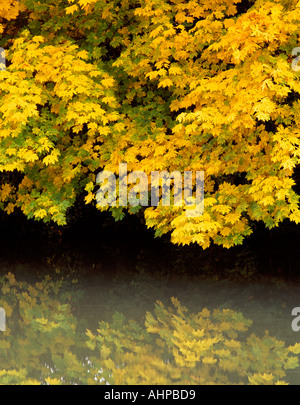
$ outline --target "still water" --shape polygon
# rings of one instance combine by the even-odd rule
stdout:
[[[193,362],[183,355],[183,349],[195,347],[193,354],[197,357],[200,342],[208,337],[219,336],[216,344],[228,346],[219,347],[219,353],[234,342],[237,346],[245,343],[252,333],[262,339],[266,331],[286,347],[299,342],[299,333],[292,330],[292,309],[299,306],[300,285],[296,283],[276,283],[264,280],[241,281],[198,276],[193,277],[153,274],[141,270],[126,274],[117,272],[112,276],[103,273],[75,274],[55,268],[50,276],[44,273],[37,278],[14,276],[12,271],[3,273],[0,306],[5,309],[7,330],[0,332],[0,348],[2,379],[3,384],[19,383],[27,379],[31,382],[47,384],[104,384],[150,383],[147,379],[168,384],[182,383],[186,375],[196,383],[248,383],[246,377],[240,378],[235,375],[235,370],[219,372],[211,359],[212,352],[205,356],[207,364],[203,366],[201,360]],[[172,314],[174,331],[172,338],[178,347],[169,349],[171,343],[166,336],[171,327],[166,327],[164,335],[157,332],[155,338],[145,334],[145,321],[147,312],[154,314],[157,303],[161,302],[165,309],[171,306],[171,297],[175,297],[192,314],[201,314],[187,321],[186,315]],[[212,315],[214,310],[230,310],[253,322],[245,332],[230,336],[223,332],[231,321],[216,323],[209,336],[199,333],[203,324],[200,316],[205,307]],[[263,363],[266,353],[262,341],[252,342],[251,354],[245,356],[244,365],[235,350],[237,369],[247,371],[249,361]],[[300,385],[300,367],[288,368],[277,381],[285,381],[290,384]],[[101,364],[107,364],[112,358],[114,362],[113,368],[116,377],[112,379],[113,371],[103,371]],[[167,313],[160,311],[159,316],[162,330],[169,321]],[[19,375],[6,378],[4,369],[23,371]],[[261,375],[276,369],[272,363],[265,370],[262,366]],[[178,350],[178,359],[185,364],[174,363],[174,350]],[[101,339],[96,336],[101,328]],[[126,366],[126,375],[120,371]],[[226,364],[223,358],[219,364]],[[174,324],[177,319],[181,324]],[[178,370],[183,372],[178,376]],[[164,337],[165,345],[162,350]]]

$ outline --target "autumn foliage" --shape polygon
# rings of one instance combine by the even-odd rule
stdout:
[[[261,337],[247,331],[253,323],[238,312],[228,309],[218,309],[211,311],[206,308],[197,313],[191,312],[174,297],[168,305],[157,301],[154,311],[145,313],[143,324],[116,312],[108,322],[103,320],[100,312],[98,327],[84,330],[82,324],[85,320],[77,318],[75,313],[80,291],[71,282],[48,275],[32,283],[20,281],[11,273],[0,276],[0,305],[5,309],[7,318],[7,330],[0,333],[0,385],[38,384],[47,385],[99,384],[124,385],[191,385],[224,384],[263,385],[286,384],[286,372],[299,366],[300,343],[288,346],[283,342],[271,336],[267,332]]]
[[[299,73],[291,68],[291,51],[299,45],[300,4],[298,0],[247,1],[231,0],[119,0],[66,0],[62,1],[4,0],[0,4],[1,46],[6,50],[7,66],[0,74],[0,162],[1,178],[0,207],[9,214],[18,208],[28,217],[65,224],[67,210],[83,195],[87,203],[95,204],[96,174],[104,169],[118,173],[119,163],[127,163],[129,172],[141,170],[148,174],[153,170],[205,171],[204,214],[190,219],[185,214],[185,207],[163,206],[142,208],[147,226],[155,228],[157,236],[169,232],[174,243],[185,244],[196,243],[205,248],[212,242],[227,247],[239,244],[252,232],[253,221],[261,221],[271,229],[285,219],[300,222],[299,198],[294,189],[293,175],[300,158],[300,130]],[[121,207],[97,207],[110,210],[117,219],[122,218],[126,209]],[[126,207],[130,213],[135,213],[138,207]]]

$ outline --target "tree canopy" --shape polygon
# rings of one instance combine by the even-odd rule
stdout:
[[[300,90],[299,71],[292,69],[293,49],[299,46],[300,2],[296,0],[197,0],[2,0],[0,6],[0,46],[5,49],[6,69],[0,72],[0,208],[10,213],[19,208],[27,217],[65,225],[67,212],[79,196],[96,206],[96,174],[102,170],[110,170],[118,175],[119,163],[127,163],[128,173],[139,170],[149,174],[153,171],[205,171],[204,212],[200,217],[187,217],[185,206],[111,207],[97,207],[111,210],[116,219],[121,219],[127,210],[134,215],[139,210],[143,213],[147,226],[154,228],[158,236],[170,232],[172,243],[185,244],[196,243],[207,249],[211,242],[227,247],[242,243],[244,238],[251,234],[255,221],[261,221],[271,229],[285,219],[298,223],[300,219],[299,197],[295,191],[293,175],[300,158]]]

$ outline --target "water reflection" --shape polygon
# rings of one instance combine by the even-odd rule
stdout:
[[[71,276],[53,277],[47,275],[33,282],[19,281],[11,272],[0,276],[0,305],[5,311],[7,321],[5,333],[0,333],[0,383],[5,384],[148,384],[270,384],[288,382],[299,384],[299,373],[297,349],[287,348],[297,342],[297,335],[291,330],[289,308],[294,307],[298,291],[294,285],[287,303],[286,293],[260,285],[252,285],[251,291],[243,285],[199,280],[162,281],[140,273],[132,278],[111,280],[100,277],[75,283]],[[264,335],[265,329],[269,329],[269,334]],[[281,306],[284,297],[285,307]],[[286,370],[293,371],[286,375]]]

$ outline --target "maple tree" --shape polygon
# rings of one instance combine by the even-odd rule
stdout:
[[[294,190],[293,172],[299,163],[300,130],[299,73],[291,68],[292,50],[299,45],[300,2],[296,0],[249,1],[233,0],[66,0],[62,1],[4,0],[0,6],[0,46],[6,50],[7,66],[0,74],[0,168],[1,172],[0,207],[9,214],[18,208],[28,217],[65,224],[67,212],[78,196],[85,194],[85,202],[95,204],[96,187],[95,178],[99,170],[110,170],[118,175],[119,163],[127,163],[129,172],[140,170],[149,175],[153,171],[204,171],[205,181],[204,214],[198,217],[187,217],[186,206],[130,207],[97,207],[110,210],[116,219],[121,219],[127,209],[132,214],[142,209],[147,227],[154,227],[157,236],[170,232],[173,243],[185,244],[196,243],[205,248],[212,242],[227,247],[242,243],[244,238],[252,233],[253,221],[261,221],[271,229],[285,219],[300,223],[299,197]]]

